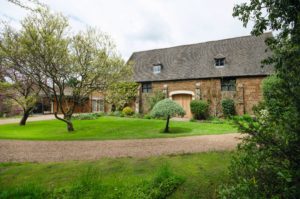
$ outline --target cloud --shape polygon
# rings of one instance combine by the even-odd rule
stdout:
[[[82,30],[88,26],[97,27],[103,31],[110,34],[115,41],[119,50],[126,60],[132,52],[156,48],[162,48],[177,45],[196,43],[245,35],[249,34],[251,28],[243,28],[241,22],[232,17],[232,10],[234,5],[245,1],[241,0],[211,0],[207,1],[191,0],[114,0],[87,0],[83,1],[79,0],[66,0],[62,1],[58,0],[40,0],[44,3],[48,4],[52,10],[60,12],[69,17],[70,23],[74,31]],[[24,12],[14,6],[8,5],[7,0],[0,0],[1,4],[0,12],[15,19],[20,19],[24,17]]]

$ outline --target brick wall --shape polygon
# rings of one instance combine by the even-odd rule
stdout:
[[[92,112],[92,99],[103,99],[103,94],[99,92],[95,91],[90,96],[84,103],[75,107],[74,113],[87,113]],[[72,105],[73,104],[72,100],[70,100],[65,103],[64,104],[64,109],[67,109],[67,107]],[[109,105],[105,103],[104,106],[104,110],[105,112],[111,109]],[[54,112],[56,111],[57,105],[56,101],[54,99],[53,108]],[[61,112],[60,110],[59,112]]]
[[[236,109],[237,113],[241,115],[245,113],[252,114],[252,107],[258,103],[262,98],[261,84],[264,77],[238,77],[236,80],[236,91],[221,91],[221,79],[217,78],[213,79],[189,80],[179,81],[153,82],[152,85],[152,94],[148,94],[142,93],[139,100],[140,106],[140,112],[144,113],[149,112],[146,98],[154,94],[153,92],[158,90],[163,91],[163,90],[167,91],[169,98],[169,94],[174,91],[190,91],[194,93],[193,99],[200,99],[207,100],[210,104],[210,114],[216,116],[222,116],[222,110],[221,103],[222,99],[229,98],[235,100]]]

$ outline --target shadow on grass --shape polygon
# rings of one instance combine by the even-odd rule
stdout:
[[[189,133],[193,130],[190,128],[176,127],[170,127],[169,132],[165,134],[178,134],[185,133]],[[160,133],[165,133],[163,128],[161,131],[160,129]]]

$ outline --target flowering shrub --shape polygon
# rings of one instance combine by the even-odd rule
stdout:
[[[126,116],[130,116],[134,114],[134,112],[131,107],[127,107],[129,106],[125,107],[122,111],[122,113]]]

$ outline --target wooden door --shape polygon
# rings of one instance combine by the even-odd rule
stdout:
[[[192,96],[187,94],[175,94],[177,95],[173,95],[172,98],[175,101],[180,105],[182,106],[186,113],[187,114],[183,117],[186,118],[192,118],[192,115],[190,109],[190,103],[192,99]]]

